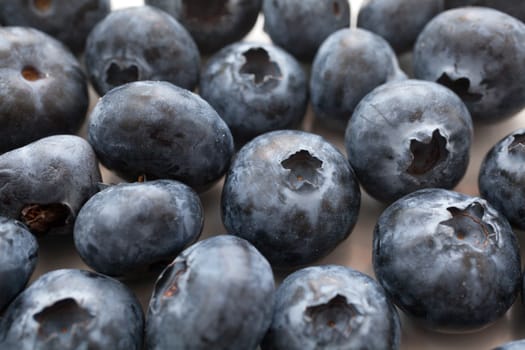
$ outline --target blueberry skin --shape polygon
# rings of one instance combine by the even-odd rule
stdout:
[[[264,28],[271,38],[273,43],[281,47],[299,59],[306,61],[311,61],[315,55],[319,47],[328,36],[338,30],[348,27],[350,24],[350,10],[348,1],[342,0],[327,1],[309,0],[263,0]]]
[[[435,16],[444,10],[444,0],[372,0],[365,3],[360,9],[358,19],[358,26],[371,31],[385,38],[397,53],[403,53],[411,49],[419,34],[427,23]]]
[[[241,146],[256,136],[266,132],[281,129],[295,128],[299,125],[305,115],[308,101],[308,91],[306,75],[299,63],[290,55],[278,47],[270,44],[252,43],[237,43],[226,47],[210,58],[203,70],[201,77],[200,95],[212,105],[229,126],[237,146]]]
[[[324,123],[331,122],[341,126],[346,124],[358,102],[368,93],[376,87],[388,81],[402,79],[406,77],[399,67],[394,51],[384,39],[374,33],[360,29],[342,29],[332,34],[323,42],[314,59],[310,80],[310,87],[311,101],[316,117]]]
[[[144,183],[121,184],[109,187],[93,196],[80,210],[74,228],[74,239],[75,247],[86,264],[95,270],[107,275],[118,276],[131,275],[135,272],[144,270],[160,262],[170,262],[187,246],[197,240],[203,228],[204,213],[199,197],[191,188],[179,182],[171,180],[158,180]]]
[[[399,349],[400,344],[401,330],[398,315],[394,307],[387,298],[381,286],[369,276],[356,270],[339,265],[325,265],[304,268],[289,275],[277,289],[272,323],[261,345],[262,350],[272,350],[357,349],[392,350]]]
[[[525,3],[521,0],[508,0],[504,1],[498,0],[445,0],[445,8],[449,9],[450,8],[469,6],[475,6],[490,7],[495,9],[506,13],[523,21],[525,20]]]
[[[38,245],[36,238],[28,231],[27,227],[17,221],[0,216],[0,250],[3,254],[0,254],[0,312],[14,299],[14,297],[24,289],[36,266]]]
[[[486,155],[480,167],[478,178],[478,183],[481,196],[493,205],[498,210],[507,217],[510,223],[520,229],[525,229],[525,214],[523,206],[525,199],[525,128],[520,128],[507,135],[493,146]]]
[[[388,207],[380,216],[374,230],[373,251],[373,265],[376,277],[394,303],[410,316],[426,327],[439,331],[454,332],[477,330],[488,325],[502,316],[514,302],[521,288],[520,254],[518,241],[507,220],[483,199],[443,189],[423,189],[403,197]]]
[[[414,72],[416,78],[438,82],[454,90],[463,100],[475,121],[496,122],[512,116],[525,106],[525,77],[522,73],[525,69],[525,46],[521,44],[525,41],[525,24],[511,16],[490,8],[474,7],[446,10],[429,22],[416,41],[413,58]]]
[[[159,8],[167,12],[179,21],[186,27],[197,44],[201,53],[206,54],[210,54],[224,47],[229,44],[239,41],[247,34],[248,34],[255,24],[262,5],[262,0],[222,0],[210,2],[209,0],[145,0],[145,3]]]
[[[207,189],[226,172],[234,150],[232,137],[228,127],[211,106],[197,95],[166,82],[153,82],[148,81],[130,83],[114,89],[100,99],[91,114],[88,129],[88,140],[93,147],[101,163],[127,180],[134,181],[140,176],[144,175],[150,180],[162,178],[178,180],[187,184],[199,191]]]
[[[89,102],[86,79],[77,60],[61,43],[49,36],[35,29],[19,27],[2,27],[0,33],[0,109],[0,154],[25,145],[40,138],[55,134],[69,134],[76,133],[80,128],[86,116]]]
[[[521,350],[525,349],[525,339],[521,339],[523,340],[518,340],[509,342],[501,345],[496,348],[492,349],[495,350]]]
[[[82,206],[93,194],[99,191],[99,185],[102,180],[95,153],[87,141],[77,136],[71,135],[54,135],[39,140],[25,146],[0,155],[0,215],[19,220],[25,223],[35,235],[52,234],[72,234],[75,217]]]
[[[356,222],[360,206],[360,189],[352,169],[342,153],[320,136],[301,131],[285,130],[267,133],[257,137],[243,147],[237,154],[227,174],[223,188],[221,202],[222,221],[228,232],[246,239],[256,246],[276,269],[287,269],[310,263],[328,254],[350,234]]]
[[[188,349],[245,350],[256,349],[269,326],[271,321],[275,287],[273,273],[267,260],[248,242],[235,236],[221,235],[198,242],[181,253],[158,278],[149,306],[146,325],[146,349]]]
[[[464,103],[450,90],[436,83],[414,80],[403,80],[382,85],[374,90],[363,99],[355,110],[347,126],[345,136],[345,146],[349,160],[363,188],[373,197],[384,202],[391,202],[406,194],[422,188],[437,187],[451,189],[462,179],[468,166],[470,148],[473,136],[473,127],[471,117]]]
[[[141,349],[143,340],[144,315],[137,299],[125,285],[109,277],[97,273],[74,269],[63,269],[48,272],[37,279],[10,304],[0,322],[0,348],[5,349],[43,349],[107,349],[126,350]]]
[[[96,26],[88,36],[85,51],[85,62],[89,77],[96,91],[102,96],[115,87],[134,81],[154,80],[167,81],[186,89],[193,90],[198,83],[200,68],[200,55],[196,45],[188,32],[180,23],[165,12],[151,6],[142,6],[121,9],[112,12],[100,22]]]
[[[109,0],[77,0],[73,1],[67,0],[40,1],[30,0],[3,0],[0,10],[0,20],[4,25],[13,26],[33,27],[47,33],[62,42],[71,49],[74,53],[81,53],[84,49],[86,38],[93,27],[109,13],[111,9]]]

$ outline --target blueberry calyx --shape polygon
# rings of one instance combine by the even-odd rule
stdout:
[[[485,247],[491,242],[495,243],[496,235],[493,228],[483,221],[484,209],[480,203],[475,202],[462,209],[453,206],[446,209],[453,215],[451,219],[441,222],[441,224],[451,227],[454,231],[455,236],[460,240],[468,242],[479,247]]]
[[[213,23],[213,22],[217,22],[222,18],[230,14],[227,7],[229,0],[218,0],[211,2],[207,0],[183,0],[183,1],[188,18],[196,19],[196,20]]]
[[[41,79],[44,77],[39,70],[32,66],[26,66],[21,70],[21,74],[24,79],[28,81],[36,81]]]
[[[53,0],[33,0],[32,3],[34,8],[39,12],[44,13],[50,10],[51,9]]]
[[[31,232],[42,235],[47,233],[52,228],[62,226],[66,224],[71,212],[70,208],[66,205],[59,203],[53,203],[49,204],[29,204],[23,207],[20,213],[22,222],[27,225]]]
[[[262,85],[268,82],[282,78],[282,73],[277,63],[271,60],[269,54],[265,49],[259,47],[257,48],[252,48],[244,52],[243,55],[245,59],[245,64],[241,68],[240,73],[253,76],[253,79],[256,85]]]
[[[508,150],[509,152],[514,151],[521,151],[525,149],[525,134],[517,134],[513,136],[513,140],[512,143],[508,146]]]
[[[73,327],[88,324],[94,317],[89,311],[83,308],[72,298],[67,298],[65,299],[59,300],[53,304],[44,308],[33,316],[34,320],[39,323],[39,328],[38,332],[39,336],[45,339],[49,338],[55,334],[66,333],[70,331]]]
[[[470,87],[470,81],[467,77],[451,78],[447,73],[443,73],[436,82],[440,84],[445,86],[455,92],[463,101],[468,102],[477,102],[484,98],[482,94],[471,92],[469,91]]]
[[[178,282],[181,275],[185,273],[188,269],[188,266],[185,260],[178,259],[166,268],[165,270],[159,278],[158,287],[161,289],[165,289],[164,293],[161,295],[165,298],[170,298],[177,294],[179,290]],[[173,280],[169,286],[165,287],[164,286],[169,280]],[[171,277],[173,274],[173,278]]]
[[[446,159],[449,153],[446,147],[447,142],[446,138],[442,136],[438,129],[435,129],[432,134],[431,138],[428,142],[412,139],[410,145],[410,150],[413,156],[413,160],[412,162],[407,170],[408,173],[415,176],[419,175],[423,175],[434,168],[438,164]]]
[[[136,81],[140,80],[139,72],[137,64],[130,64],[128,65],[122,64],[112,61],[106,71],[106,81],[109,85],[113,86],[117,86]]]
[[[305,150],[301,150],[281,162],[281,166],[289,171],[286,182],[292,190],[301,191],[309,191],[319,187],[322,179],[322,175],[319,170],[322,166],[323,162]]]
[[[350,304],[344,296],[338,294],[326,303],[307,307],[304,314],[307,321],[309,321],[308,325],[306,329],[307,334],[318,336],[322,334],[326,341],[340,341],[340,339],[345,339],[349,337],[352,331],[352,324],[351,320],[359,314],[354,305]]]

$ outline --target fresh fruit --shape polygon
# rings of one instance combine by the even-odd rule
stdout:
[[[406,194],[422,188],[437,187],[450,189],[457,185],[464,175],[467,169],[473,132],[472,120],[464,103],[450,90],[436,83],[413,80],[403,80],[382,85],[371,92],[359,103],[348,123],[345,136],[345,146],[349,160],[362,186],[372,197],[385,202],[391,202]]]
[[[414,48],[413,63],[416,78],[438,82],[448,87],[458,94],[467,106],[474,121],[497,122],[514,115],[525,106],[525,77],[522,73],[525,69],[525,24],[513,17],[493,9],[480,7],[464,7],[443,12],[430,21],[419,36]]]
[[[354,109],[362,98],[373,89],[378,86],[392,80],[405,79],[405,75],[399,68],[395,53],[385,40],[372,32],[360,29],[341,29],[328,37],[318,50],[313,63],[310,80],[310,92],[313,109],[320,124],[334,124],[340,128],[345,126],[351,116]]]
[[[454,332],[478,330],[487,326],[504,315],[517,298],[522,283],[520,254],[518,240],[505,217],[483,199],[443,189],[424,189],[412,193],[393,203],[380,215],[374,231],[373,254],[373,265],[377,279],[393,302],[407,314],[423,326],[440,331]]]
[[[0,102],[0,154],[18,147],[21,147],[40,138],[56,134],[68,134],[77,133],[85,119],[89,101],[86,78],[76,58],[59,42],[46,34],[35,29],[20,27],[1,27],[0,32]]]
[[[350,268],[334,265],[325,265],[301,269],[288,276],[277,289],[272,324],[261,345],[262,350],[269,349],[273,350],[356,349],[394,350],[400,347],[401,328],[397,312],[386,296],[381,286],[369,276]]]
[[[184,251],[166,268],[157,281],[149,304],[146,327],[146,349],[215,349],[242,350],[255,349],[270,325],[274,298],[274,278],[269,263],[250,243],[238,237],[227,235],[220,235],[198,242]]]
[[[3,0],[0,6],[0,23],[9,26],[16,26],[33,27],[42,31],[54,37],[63,43],[76,53],[81,53],[84,49],[86,38],[95,25],[107,15],[110,11],[110,0]]]
[[[114,11],[100,22],[96,26],[88,36],[85,52],[85,61],[90,80],[99,95],[103,95],[115,87],[134,81],[156,80],[167,81],[186,89],[193,90],[198,83],[200,67],[200,58],[197,46],[185,28],[173,18],[163,11],[149,6],[141,6],[122,9]]]
[[[314,0],[263,0],[264,25],[264,29],[272,39],[273,43],[281,47],[299,59],[307,61],[311,61],[321,44],[329,35],[338,30],[345,28],[349,26],[350,16],[349,1],[345,0],[324,1]]]
[[[217,0],[213,1],[205,0],[145,0],[146,4],[157,7],[167,12],[183,24],[188,30],[197,44],[201,53],[206,54],[210,54],[229,44],[236,42],[243,38],[254,26],[261,8],[262,0]]]
[[[140,275],[141,271],[159,267],[170,262],[187,246],[195,241],[201,233],[204,217],[199,197],[191,188],[179,182],[171,180],[159,180],[142,183],[122,184],[111,186],[93,196],[82,208],[78,214],[74,229],[74,237],[75,247],[86,264],[105,275],[124,276]]]
[[[83,204],[94,194],[98,192],[101,177],[94,151],[85,139],[72,135],[54,135],[39,140],[22,147],[0,155],[0,215],[19,220],[26,224],[32,233],[37,235],[52,234],[71,234],[76,216]]]
[[[32,274],[36,266],[38,245],[37,241],[24,225],[17,221],[0,216],[0,312],[11,302],[13,298],[23,290]]]
[[[181,181],[198,190],[206,190],[226,172],[234,151],[233,140],[228,127],[211,106],[197,95],[166,82],[145,81],[129,83],[114,89],[100,99],[91,114],[88,129],[88,140],[93,147],[101,163],[127,180],[135,181],[141,176],[146,176],[147,180],[162,179],[172,179]]]
[[[350,234],[357,220],[360,204],[360,190],[353,171],[342,153],[320,136],[302,131],[285,130],[266,133],[257,137],[240,149],[227,173],[222,193],[221,206],[223,223],[228,232],[248,240],[268,259],[274,268],[286,269],[311,263],[329,253]]]
[[[10,304],[0,322],[0,348],[5,349],[31,350],[36,349],[96,349],[135,350],[142,349],[144,317],[140,304],[131,291],[124,285],[116,280],[97,273],[74,269],[63,269],[49,272],[41,276],[35,281]]]
[[[229,126],[237,146],[241,146],[256,136],[269,131],[298,127],[305,114],[308,100],[306,76],[302,68],[294,58],[283,50],[276,46],[268,44],[248,43],[237,43],[226,47],[210,58],[203,70],[201,77],[200,93],[202,97],[210,103]]]

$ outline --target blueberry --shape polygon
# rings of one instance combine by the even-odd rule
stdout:
[[[270,44],[242,43],[237,43],[226,47],[210,58],[203,70],[201,77],[200,95],[214,107],[230,128],[237,146],[242,145],[257,135],[274,130],[298,127],[305,114],[308,100],[306,76],[298,62],[290,55],[278,47]]]
[[[37,256],[38,244],[34,236],[30,233],[26,227],[17,221],[0,216],[0,253],[0,286],[0,312],[8,305],[17,294],[21,292],[29,280],[36,266],[37,260]]]
[[[376,277],[394,303],[410,316],[426,327],[440,331],[471,331],[485,327],[502,316],[514,302],[521,288],[520,253],[517,239],[506,219],[483,199],[443,189],[423,189],[403,197],[388,207],[380,216],[374,230],[373,251],[373,264]]]
[[[115,10],[97,25],[89,35],[87,40],[85,52],[85,60],[90,79],[99,95],[103,95],[113,88],[129,82],[141,80],[156,80],[167,81],[186,89],[193,90],[198,82],[200,66],[200,59],[199,52],[195,43],[185,28],[173,18],[163,11],[149,6],[142,6]]]
[[[142,346],[144,318],[140,303],[127,287],[118,281],[97,273],[74,269],[63,269],[49,272],[41,276],[35,281],[10,304],[0,322],[0,348],[5,349],[94,349],[139,350]]]
[[[473,133],[472,120],[464,103],[450,90],[436,83],[413,80],[403,80],[382,85],[371,92],[360,102],[348,123],[345,138],[345,145],[349,160],[362,186],[372,197],[385,202],[390,202],[418,189],[432,187],[452,188],[464,177],[469,161],[469,154]]]
[[[475,6],[490,7],[506,13],[523,21],[525,20],[525,3],[521,0],[507,0],[503,1],[499,0],[445,0],[445,7],[448,8],[460,7],[469,6]]]
[[[330,35],[323,43],[316,54],[312,67],[310,82],[310,89],[312,105],[317,118],[324,123],[330,122],[339,126],[345,125],[359,101],[368,93],[376,87],[388,81],[405,78],[405,74],[400,69],[394,52],[387,42],[379,36],[368,31],[360,29],[342,29]]]
[[[361,7],[358,18],[358,26],[371,31],[385,38],[397,53],[402,53],[411,49],[417,37],[425,25],[436,15],[444,10],[444,0],[370,0]]]
[[[301,269],[288,276],[279,287],[276,293],[273,318],[270,328],[261,345],[263,350],[270,349],[274,350],[355,349],[393,350],[399,349],[401,332],[399,320],[396,310],[387,298],[381,286],[369,276],[351,268],[334,265],[325,265]]]
[[[79,53],[83,51],[87,36],[94,26],[110,12],[110,0],[35,0],[3,0],[0,9],[0,21],[6,25],[11,26],[15,26],[34,27],[54,37],[62,42],[70,48],[73,52]]]
[[[269,326],[271,321],[274,296],[274,278],[269,264],[263,256],[248,242],[235,236],[224,235],[213,237],[199,242],[182,252],[160,276],[156,283],[149,306],[146,327],[146,349],[185,349],[248,350],[256,348]]]
[[[492,349],[495,350],[521,350],[525,349],[525,339],[521,339],[523,340],[518,340],[509,342],[501,345],[496,348]]]
[[[60,43],[51,37],[35,29],[19,27],[5,27],[0,29],[0,126],[0,154],[49,135],[67,133],[77,133],[85,119],[89,101],[86,78],[76,58]]]
[[[207,189],[226,172],[233,152],[233,139],[228,127],[211,106],[197,95],[166,82],[147,82],[130,83],[114,89],[100,99],[91,114],[88,129],[88,138],[101,162],[108,168],[116,172],[125,179],[134,180],[143,175],[150,180],[162,178],[179,180],[198,190]]]
[[[226,176],[221,198],[222,220],[228,232],[246,239],[256,246],[275,268],[285,269],[310,263],[328,254],[341,242],[348,237],[356,222],[360,205],[360,189],[354,174],[343,154],[323,138],[317,135],[301,131],[284,130],[266,133],[257,137],[243,147],[237,154]]]
[[[213,1],[205,0],[145,0],[145,3],[162,9],[170,14],[182,23],[188,30],[197,44],[201,53],[208,54],[212,53],[231,43],[238,41],[250,32],[256,21],[261,8],[262,0],[217,0]]]
[[[40,235],[48,233],[53,234],[72,233],[75,218],[82,205],[94,194],[99,190],[98,184],[102,181],[94,151],[84,139],[73,135],[54,135],[39,140],[25,146],[0,155],[0,215],[19,220],[26,224],[34,234]]]
[[[511,224],[515,225],[518,229],[525,229],[525,209],[523,206],[525,199],[525,175],[522,170],[525,165],[525,127],[512,132],[496,143],[489,151],[486,155],[480,167],[478,180],[481,195],[503,214],[507,217]]]
[[[462,99],[468,107],[473,119],[486,122],[496,122],[513,115],[525,106],[525,77],[522,73],[525,69],[525,46],[521,44],[525,41],[525,24],[508,15],[493,9],[478,7],[464,7],[443,12],[430,21],[418,38],[414,48],[413,64],[415,76],[421,79],[438,82],[454,90]]]
[[[170,262],[188,245],[194,242],[200,235],[203,225],[203,210],[198,195],[189,187],[174,180],[159,180],[144,183],[122,184],[109,187],[93,196],[82,208],[78,214],[74,229],[74,240],[76,248],[83,260],[98,272],[113,276],[131,275],[135,272],[166,262]]]
[[[314,0],[263,0],[264,25],[264,29],[269,35],[274,43],[292,54],[302,60],[308,61],[312,60],[319,47],[326,38],[335,31],[348,27],[350,23],[350,15],[349,2],[345,0],[322,1]]]

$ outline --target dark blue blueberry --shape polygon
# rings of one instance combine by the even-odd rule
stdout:
[[[361,184],[370,195],[381,201],[390,202],[418,189],[432,187],[453,188],[463,177],[469,163],[469,154],[473,132],[472,120],[465,105],[452,91],[436,83],[413,80],[403,80],[382,85],[370,93],[359,103],[347,126],[345,137],[345,145],[349,160]]]
[[[454,332],[479,330],[503,316],[514,302],[521,288],[520,254],[518,241],[507,220],[483,199],[443,189],[423,189],[406,196],[393,203],[381,214],[374,230],[373,253],[373,264],[376,277],[394,303],[410,316],[426,327],[440,331]]]
[[[467,6],[475,6],[490,7],[506,13],[523,21],[525,20],[525,2],[522,0],[504,0],[506,1],[498,0],[444,0],[446,8],[462,7]]]
[[[506,343],[501,345],[496,348],[492,349],[495,350],[521,350],[525,349],[525,339],[521,339],[523,340],[517,340]]]
[[[212,53],[231,43],[238,41],[250,32],[256,21],[261,8],[262,0],[216,0],[212,1],[206,0],[145,0],[145,3],[162,9],[170,14],[184,25],[188,30],[197,44],[201,53],[208,54]]]
[[[39,235],[46,234],[72,233],[75,218],[82,205],[94,194],[98,191],[101,177],[94,151],[85,139],[72,135],[57,135],[44,138],[22,147],[0,155],[0,215],[20,220],[28,226],[32,233]]]
[[[358,349],[391,350],[399,349],[400,343],[401,329],[397,312],[386,296],[381,286],[369,276],[353,269],[335,265],[327,265],[305,268],[289,275],[277,289],[272,324],[261,345],[262,350],[306,350],[329,349],[333,350]]]
[[[525,24],[513,17],[493,9],[478,7],[464,7],[443,12],[430,21],[418,38],[414,48],[413,63],[416,78],[438,82],[450,88],[460,96],[469,109],[473,119],[486,122],[496,122],[513,115],[525,106],[525,64]]]
[[[235,43],[223,49],[209,60],[201,76],[200,95],[212,105],[229,126],[237,146],[241,146],[259,134],[270,131],[298,127],[305,114],[308,100],[306,76],[301,66],[293,57],[278,47],[268,44],[244,43]]]
[[[310,82],[310,91],[312,104],[316,117],[323,123],[329,123],[344,127],[358,103],[364,96],[376,87],[388,81],[405,78],[405,74],[400,70],[394,51],[384,39],[374,33],[360,29],[342,29],[330,35],[323,43],[316,54],[312,67]]]
[[[211,106],[197,95],[166,82],[148,82],[130,83],[114,89],[100,99],[91,114],[88,129],[88,138],[101,162],[108,168],[115,171],[124,178],[132,181],[143,175],[150,180],[162,178],[179,180],[198,190],[207,189],[226,172],[233,152],[233,139],[228,127]]]
[[[16,26],[33,27],[49,34],[62,42],[70,48],[73,52],[79,53],[83,51],[86,39],[92,28],[110,12],[110,0],[3,0],[0,9],[0,22],[10,26]]]
[[[274,43],[300,59],[308,61],[312,60],[319,47],[322,43],[329,35],[338,30],[349,26],[350,18],[349,2],[345,0],[319,1],[320,0],[263,0],[264,25],[264,29],[269,35]]]
[[[181,253],[158,278],[149,306],[146,327],[146,349],[177,349],[255,350],[271,323],[274,298],[274,278],[269,263],[249,242],[234,236],[222,235],[198,242]]]
[[[199,197],[190,187],[173,180],[158,180],[144,183],[121,184],[109,187],[93,196],[82,208],[78,214],[74,229],[74,240],[76,248],[83,260],[96,271],[113,276],[131,275],[135,272],[169,263],[188,245],[194,242],[200,235],[203,225],[203,211]]]
[[[73,269],[64,269],[49,272],[39,277],[10,304],[0,322],[0,348],[5,349],[31,350],[36,349],[50,350],[55,349],[97,349],[138,350],[142,349],[144,318],[141,307],[137,299],[127,287],[118,281],[97,273]]]
[[[5,27],[0,30],[0,154],[15,148],[20,147],[45,136],[64,133],[77,133],[85,119],[89,101],[86,78],[77,60],[62,44],[51,37],[35,29],[19,27]]]
[[[5,218],[0,216],[0,312],[10,303],[15,296],[23,290],[36,267],[38,244],[35,237],[31,234],[25,226],[14,220]]]
[[[141,80],[156,80],[167,81],[186,89],[193,90],[198,83],[200,66],[200,59],[199,52],[195,43],[185,28],[173,18],[163,11],[149,6],[141,6],[122,9],[114,11],[98,24],[88,36],[85,52],[85,60],[90,79],[99,95],[103,95],[113,88],[129,82]]]
[[[385,38],[397,53],[402,53],[411,49],[417,37],[427,23],[436,15],[444,10],[444,0],[369,0],[361,7],[358,18],[358,26],[371,31]]]
[[[243,147],[237,154],[226,176],[221,199],[222,219],[228,232],[246,239],[256,246],[274,267],[284,269],[310,263],[328,254],[350,234],[356,222],[360,206],[360,190],[353,171],[342,153],[320,136],[300,131],[285,130],[267,133],[257,137]]]
[[[523,204],[525,201],[525,174],[523,171],[525,164],[525,127],[512,132],[496,143],[489,151],[485,157],[480,167],[478,182],[481,195],[503,214],[507,217],[511,224],[515,225],[518,229],[525,229],[525,208]]]

